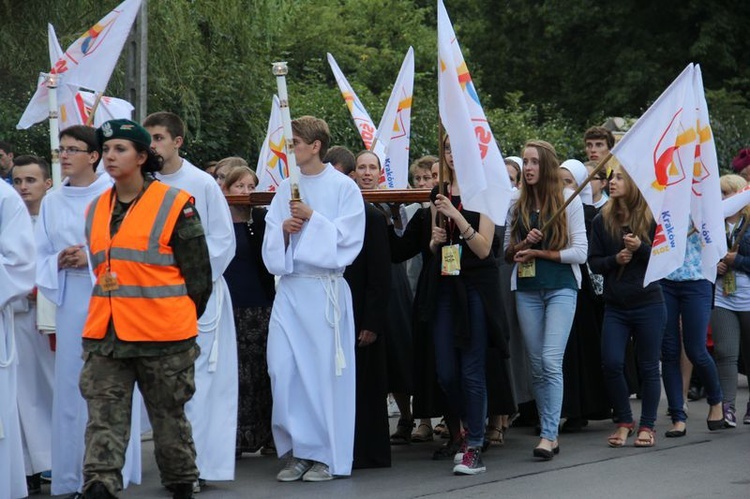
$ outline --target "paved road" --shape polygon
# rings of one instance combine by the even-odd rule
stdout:
[[[235,482],[211,483],[198,495],[198,499],[261,498],[322,498],[480,498],[630,498],[750,498],[750,425],[740,425],[735,429],[709,433],[705,423],[707,407],[704,401],[690,403],[687,437],[666,440],[663,435],[668,426],[665,401],[663,399],[659,411],[656,446],[650,449],[625,448],[613,449],[606,446],[606,438],[612,430],[611,422],[593,422],[580,433],[560,435],[561,453],[550,462],[536,462],[530,453],[537,440],[529,428],[510,428],[505,446],[493,448],[484,455],[487,473],[471,477],[451,475],[452,463],[430,461],[431,453],[442,441],[392,448],[393,468],[355,471],[351,478],[322,483],[279,483],[274,479],[281,463],[272,457],[246,456],[238,462]],[[160,487],[150,442],[144,442],[144,464],[143,485],[130,487],[120,497],[165,499],[170,496]],[[748,397],[747,385],[744,380],[737,396],[743,410]],[[639,413],[640,402],[632,400],[635,415]]]

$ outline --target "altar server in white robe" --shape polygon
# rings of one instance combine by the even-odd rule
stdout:
[[[14,302],[15,335],[18,359],[18,392],[17,399],[23,444],[25,473],[29,478],[29,494],[40,489],[40,473],[51,469],[51,429],[55,355],[48,335],[41,332],[37,324],[37,302],[40,296],[35,291]],[[50,166],[44,159],[36,156],[23,155],[14,157],[14,164],[11,172],[13,185],[21,197],[31,218],[32,224],[36,223],[43,198],[52,185]]]
[[[355,260],[363,244],[365,219],[362,195],[354,182],[321,160],[328,148],[330,137],[327,125],[323,120],[307,116],[292,121],[294,151],[301,173],[299,184],[302,202],[291,201],[289,180],[282,182],[269,208],[263,247],[263,259],[269,271],[280,278],[270,321],[267,355],[273,398],[272,430],[279,457],[287,455],[287,463],[277,476],[278,481],[321,481],[350,474],[352,469],[355,408],[354,328],[351,293],[342,272]]]
[[[192,195],[205,232],[211,262],[213,290],[204,314],[198,320],[200,355],[195,364],[195,378],[196,392],[186,406],[186,413],[192,426],[201,481],[233,481],[235,468],[235,448],[238,402],[238,368],[236,336],[231,298],[223,274],[234,256],[236,244],[232,220],[227,201],[214,178],[178,155],[185,133],[184,122],[176,115],[167,111],[150,114],[142,123],[152,136],[152,146],[164,161],[163,170],[155,175],[160,181],[188,192]]]
[[[48,193],[43,200],[35,229],[37,252],[37,264],[36,281],[38,290],[57,306],[56,317],[56,353],[52,432],[52,495],[68,494],[80,492],[83,484],[84,435],[87,421],[87,407],[79,389],[79,378],[83,363],[82,334],[94,281],[88,263],[84,242],[85,212],[90,202],[112,186],[112,179],[105,173],[98,176],[95,171],[100,155],[94,128],[77,125],[63,130],[60,135],[60,152],[62,176],[67,178],[61,186]],[[130,482],[141,483],[140,417],[134,417],[123,475],[124,487]],[[135,394],[134,407],[141,407],[140,395]]]
[[[16,378],[18,362],[15,348],[12,303],[25,296],[32,290],[34,283],[34,268],[35,252],[30,218],[22,200],[10,185],[0,181],[0,498],[12,499],[26,497],[27,493],[19,419],[16,400],[17,384]]]

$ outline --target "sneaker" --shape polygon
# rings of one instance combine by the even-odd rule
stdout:
[[[51,470],[46,470],[41,473],[40,476],[41,481],[48,483],[51,483]],[[749,407],[750,409],[750,404]]]
[[[746,413],[745,414],[743,418],[743,424],[750,425],[750,400],[747,405]]]
[[[736,428],[737,424],[736,413],[735,408],[730,405],[730,403],[723,403],[723,411],[725,423],[732,428]]]
[[[328,465],[320,462],[314,462],[311,468],[306,472],[302,478],[303,481],[310,482],[319,482],[332,480],[334,477],[330,473]]]
[[[453,470],[454,474],[461,475],[474,475],[485,472],[486,468],[482,461],[480,448],[476,447],[470,447],[464,452],[461,463],[456,465]]]
[[[467,448],[467,444],[465,439],[464,438],[458,450],[454,455],[453,460],[454,464],[458,465],[458,464],[462,463],[464,454],[466,453]]]
[[[297,458],[290,456],[287,461],[286,465],[284,467],[277,475],[277,480],[283,482],[289,482],[299,480],[312,466],[312,462],[307,460]]]

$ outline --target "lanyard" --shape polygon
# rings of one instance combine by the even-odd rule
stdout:
[[[453,235],[454,231],[457,227],[456,223],[450,217],[447,222],[449,235],[450,239],[450,244],[453,245]],[[448,197],[451,203],[453,204],[451,189],[449,187],[448,193]],[[459,212],[463,210],[462,201],[459,201],[457,208]]]

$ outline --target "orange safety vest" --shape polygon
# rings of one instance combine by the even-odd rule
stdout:
[[[86,217],[86,235],[91,257],[91,265],[97,278],[90,301],[83,337],[91,339],[104,339],[111,317],[117,337],[125,341],[181,341],[197,335],[197,318],[195,305],[188,295],[184,278],[175,261],[173,252],[169,244],[177,220],[186,203],[192,199],[187,192],[154,181],[130,208],[115,235],[111,237],[110,222],[115,200],[113,189],[107,190],[90,204]],[[106,291],[101,286],[102,276],[109,273],[117,278],[117,289]]]

